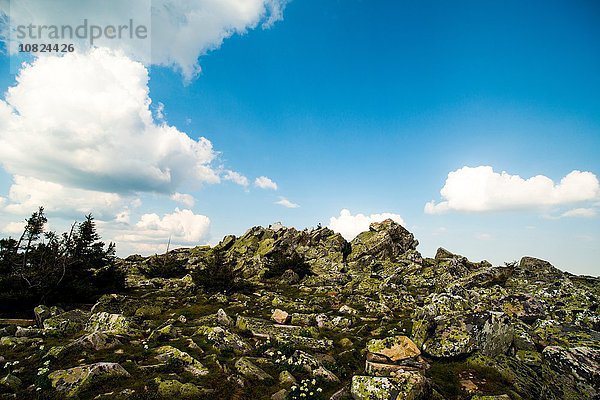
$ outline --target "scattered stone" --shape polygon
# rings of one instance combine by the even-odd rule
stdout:
[[[343,314],[352,315],[358,315],[359,313],[357,310],[347,305],[344,305],[339,308],[339,312]]]
[[[278,309],[276,309],[273,313],[271,317],[272,320],[279,324],[288,324],[291,319],[290,315],[286,312],[282,310]]]
[[[282,371],[279,375],[279,383],[285,386],[291,386],[297,383],[297,381],[293,375],[290,372],[286,371]]]
[[[226,327],[230,327],[235,325],[235,323],[233,319],[227,315],[225,311],[222,308],[218,310],[217,315],[217,319],[218,323]]]
[[[401,361],[406,359],[418,357],[421,353],[415,343],[409,338],[405,336],[396,336],[378,340],[371,340],[366,347],[368,352],[383,356],[393,362]]]

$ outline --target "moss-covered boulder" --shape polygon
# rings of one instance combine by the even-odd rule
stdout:
[[[247,357],[242,357],[235,362],[235,367],[238,372],[243,376],[248,379],[254,381],[274,381],[273,377],[257,366]]]
[[[197,335],[201,336],[213,346],[217,349],[223,351],[231,351],[241,355],[251,351],[253,348],[238,335],[223,328],[219,327],[214,327],[202,326],[197,329],[196,334]]]
[[[509,319],[504,313],[498,312],[482,312],[484,313],[452,314],[448,316],[441,316],[431,321],[419,321],[413,325],[413,335],[422,345],[422,350],[430,356],[441,358],[464,356],[478,350],[487,355],[495,355],[507,353],[512,343],[514,336],[514,329]]]
[[[90,313],[79,309],[68,311],[49,318],[43,321],[43,326],[46,333],[54,335],[68,335],[76,333],[83,330],[90,317]]]
[[[155,349],[156,357],[157,359],[166,363],[172,362],[177,364],[178,363],[187,371],[196,376],[208,375],[209,371],[201,363],[189,354],[178,349],[172,346],[163,346]]]
[[[131,376],[119,363],[111,363],[103,362],[94,364],[80,366],[66,370],[58,370],[49,374],[48,377],[53,387],[64,396],[68,398],[76,397],[81,392],[100,382],[122,378]]]
[[[424,400],[429,398],[430,391],[428,383],[425,377],[419,373],[407,373],[399,373],[396,377],[355,376],[352,378],[351,389],[352,396],[356,400]]]
[[[39,328],[43,328],[43,322],[47,319],[62,313],[65,311],[58,307],[54,306],[50,307],[43,305],[39,305],[34,308],[34,313],[36,322]]]
[[[91,315],[85,327],[88,332],[106,332],[114,334],[129,334],[133,333],[135,329],[127,318],[120,314],[112,314],[105,312],[99,312]]]
[[[177,380],[162,380],[158,378],[154,381],[158,386],[158,393],[161,397],[169,399],[196,399],[200,397],[202,393],[201,389],[195,385],[191,383],[182,383]]]
[[[9,373],[9,374],[1,378],[0,379],[0,388],[13,392],[17,392],[20,387],[21,387],[22,383],[21,379],[16,376]]]

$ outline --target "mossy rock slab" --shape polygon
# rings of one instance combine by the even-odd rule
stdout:
[[[76,397],[79,393],[94,385],[99,382],[119,378],[129,377],[130,375],[119,363],[109,363],[103,362],[94,364],[80,366],[66,370],[60,370],[52,372],[48,376],[51,382],[53,388],[54,388],[63,395],[68,398]]]
[[[355,400],[424,400],[429,398],[429,386],[425,377],[418,373],[413,373],[408,372],[399,374],[393,378],[387,377],[355,376],[352,378],[351,391],[352,395]]]

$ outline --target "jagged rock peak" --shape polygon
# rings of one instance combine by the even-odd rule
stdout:
[[[349,260],[357,260],[367,256],[371,256],[380,260],[397,260],[404,254],[409,251],[416,249],[419,243],[409,231],[396,222],[390,219],[379,222],[375,222],[370,225],[369,230],[358,235],[351,243],[352,249],[352,253]]]

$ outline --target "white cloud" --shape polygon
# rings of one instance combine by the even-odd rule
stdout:
[[[104,0],[100,2],[59,0],[21,0],[10,2],[10,8],[2,1],[2,11],[10,13],[12,26],[33,24],[40,25],[67,25],[78,26],[87,18],[90,24],[102,26],[128,24],[130,18],[137,25],[146,25],[150,32],[147,39],[139,39],[129,40],[126,34],[124,40],[108,39],[98,39],[95,45],[124,51],[127,56],[148,65],[152,64],[173,67],[181,71],[186,80],[190,80],[200,72],[198,58],[212,50],[219,48],[224,40],[235,34],[244,34],[247,30],[255,28],[262,22],[263,28],[268,28],[276,21],[282,19],[286,0],[156,0],[138,1]],[[76,40],[77,49],[86,50],[89,45],[86,40]]]
[[[237,184],[246,188],[249,186],[249,182],[248,178],[239,173],[234,171],[228,170],[223,177],[224,180],[231,181]]]
[[[487,241],[493,239],[493,235],[492,235],[488,233],[478,233],[476,236],[476,238],[483,241]]]
[[[440,192],[444,200],[438,203],[431,201],[425,205],[425,212],[429,214],[437,214],[450,211],[479,212],[514,209],[537,209],[550,206],[558,206],[598,199],[600,195],[600,184],[596,176],[590,172],[573,171],[561,179],[557,185],[550,178],[540,175],[528,179],[524,179],[517,175],[511,175],[505,172],[500,173],[494,172],[491,166],[480,166],[475,168],[465,167],[449,173],[444,186]]]
[[[69,54],[62,57],[44,57],[24,66],[17,77],[17,85],[8,89],[5,101],[0,100],[0,162],[10,174],[24,176],[32,176],[42,180],[68,186],[113,193],[156,192],[169,194],[185,182],[200,183],[219,183],[219,175],[211,165],[217,155],[210,141],[201,137],[197,141],[168,124],[155,124],[149,107],[151,102],[148,96],[148,71],[142,64],[129,60],[126,56],[103,49],[96,49],[87,54]]]
[[[170,196],[172,200],[180,203],[190,208],[194,206],[195,202],[195,200],[193,196],[188,194],[183,194],[177,192]]]
[[[210,220],[207,216],[195,214],[190,210],[175,209],[173,213],[164,215],[161,217],[155,213],[142,215],[139,221],[128,230],[122,232],[116,235],[114,239],[119,243],[139,249],[149,249],[163,246],[163,251],[170,238],[172,244],[177,245],[196,245],[201,243],[207,239],[210,231]]]
[[[161,102],[159,102],[157,107],[156,108],[155,112],[156,118],[157,120],[162,122],[165,121],[165,107],[163,103]]]
[[[71,217],[79,218],[83,215],[91,213],[100,218],[113,218],[127,204],[128,198],[123,197],[118,194],[68,187],[58,183],[49,182],[34,178],[17,175],[14,179],[14,183],[10,188],[8,196],[10,202],[2,209],[10,213],[20,215],[28,215],[40,206],[44,206],[46,211],[55,214]]]
[[[292,202],[288,199],[282,196],[280,196],[278,201],[275,202],[275,204],[277,204],[287,208],[298,208],[301,207],[297,204]]]
[[[22,234],[26,225],[25,222],[11,222],[7,224],[6,224],[2,230],[2,232],[10,234]]]
[[[563,217],[575,217],[592,218],[596,216],[597,214],[597,210],[593,208],[574,208],[576,209],[569,210],[565,212],[560,216]]]
[[[256,186],[262,189],[266,189],[277,190],[278,188],[277,184],[269,178],[265,176],[262,176],[255,179],[255,186]]]
[[[368,215],[360,214],[352,215],[350,211],[346,209],[342,209],[339,217],[331,217],[329,223],[329,228],[336,232],[341,234],[346,240],[352,240],[360,233],[368,230],[371,223],[376,222],[380,222],[387,219],[391,219],[399,224],[404,225],[405,223],[401,216],[397,214],[389,213],[374,214]]]

